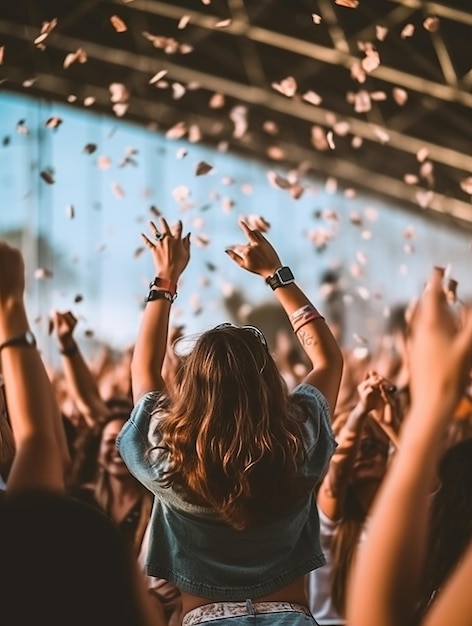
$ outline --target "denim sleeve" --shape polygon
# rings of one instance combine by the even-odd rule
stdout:
[[[312,477],[317,481],[324,475],[329,461],[337,445],[335,441],[331,425],[331,419],[328,404],[324,396],[316,387],[306,384],[301,384],[294,389],[292,393],[302,399],[305,407],[306,419],[302,426],[307,457],[304,469],[307,475]]]
[[[124,425],[117,437],[115,444],[123,460],[131,473],[152,492],[155,493],[156,487],[156,481],[159,477],[159,464],[153,463],[148,457],[147,452],[151,445],[149,438],[149,431],[152,412],[160,395],[160,392],[151,392],[144,395],[134,407],[128,420]]]

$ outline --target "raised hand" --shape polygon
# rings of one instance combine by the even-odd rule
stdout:
[[[25,271],[23,259],[21,253],[18,249],[12,247],[4,241],[0,241],[0,301],[5,304],[9,301],[16,302],[23,300],[25,285]]]
[[[62,342],[66,339],[71,338],[76,325],[78,320],[77,319],[72,312],[68,311],[64,312],[60,312],[56,310],[52,312],[51,319],[53,329],[59,341]]]
[[[246,270],[259,275],[265,278],[272,275],[282,264],[278,254],[274,248],[260,231],[250,228],[244,220],[240,220],[239,224],[248,239],[248,243],[244,244],[238,244],[230,247],[225,250],[229,257],[241,267]]]
[[[182,223],[180,219],[172,229],[164,218],[160,218],[160,224],[161,230],[159,230],[154,222],[149,222],[149,228],[153,236],[149,237],[142,232],[142,240],[151,252],[156,272],[160,277],[169,279],[176,282],[184,270],[188,263],[190,258],[190,232],[182,238]]]
[[[470,309],[464,312],[463,324],[458,325],[456,314],[448,303],[443,286],[443,272],[435,267],[426,287],[413,312],[411,323],[411,335],[408,347],[410,366],[412,373],[410,386],[411,390],[412,402],[419,401],[423,402],[430,399],[433,403],[438,395],[441,399],[442,406],[447,406],[452,411],[462,392],[470,372],[472,351],[472,313]]]

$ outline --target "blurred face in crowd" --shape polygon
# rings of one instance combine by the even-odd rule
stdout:
[[[381,481],[386,473],[388,458],[389,447],[387,442],[374,434],[372,431],[366,431],[362,434],[353,468],[352,480],[355,484],[364,481]]]
[[[103,429],[99,448],[98,459],[99,465],[109,474],[116,477],[129,475],[129,471],[123,461],[115,445],[116,438],[123,426],[126,420],[123,418],[117,418],[108,422]]]

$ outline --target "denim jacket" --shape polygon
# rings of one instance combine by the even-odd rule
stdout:
[[[323,476],[336,445],[331,428],[328,406],[324,396],[315,387],[304,384],[299,386],[291,393],[301,395],[309,409],[303,426],[305,446],[307,453],[303,471],[313,482],[313,491],[297,508],[265,523],[240,532],[217,519],[214,510],[189,503],[174,488],[164,487],[158,482],[168,463],[167,453],[162,448],[146,456],[146,451],[153,445],[158,444],[155,433],[156,419],[151,414],[160,395],[156,392],[148,393],[140,399],[116,440],[119,452],[132,474],[155,495],[151,524],[151,532],[146,564],[147,575],[169,580],[182,590],[192,594],[217,600],[230,600],[237,601],[264,596],[292,582],[299,577],[325,564],[325,559],[320,546],[319,520],[314,491]]]

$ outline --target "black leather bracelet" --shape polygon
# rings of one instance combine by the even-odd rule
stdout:
[[[177,293],[172,293],[169,291],[163,290],[151,289],[146,300],[148,302],[161,299],[165,299],[172,304],[177,296]]]
[[[78,352],[78,347],[75,343],[68,348],[59,349],[60,354],[64,356],[70,356]]]

